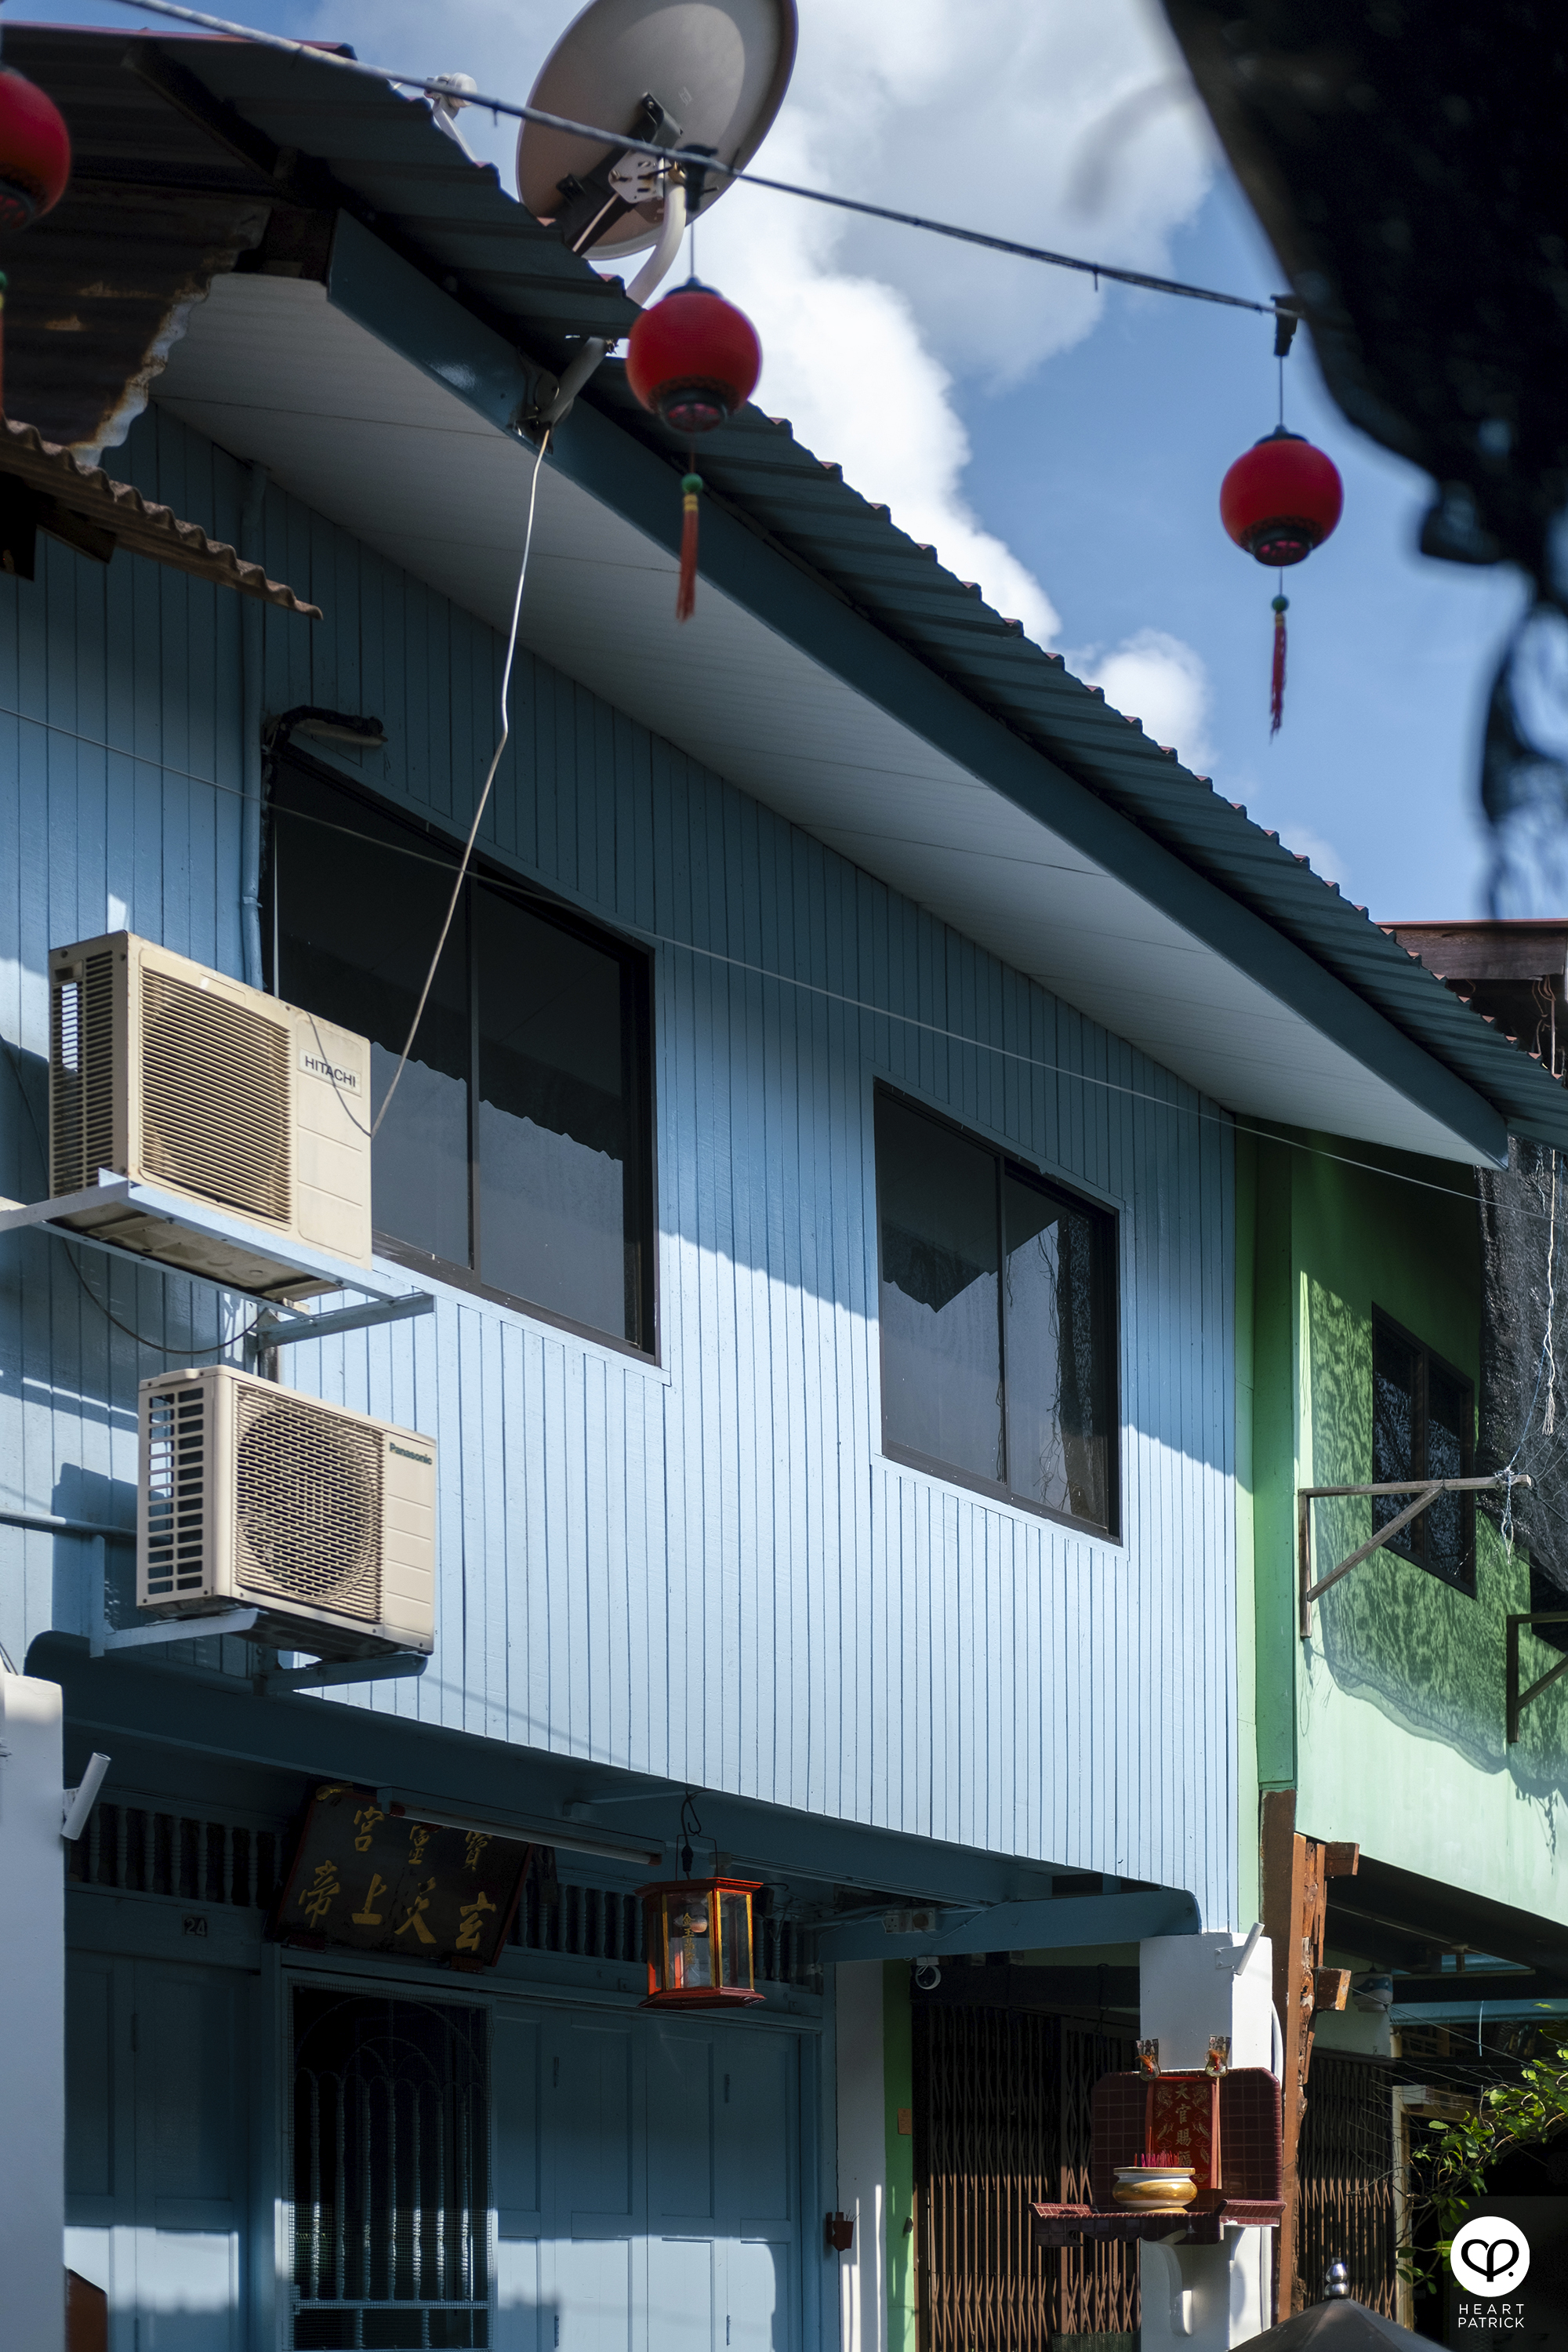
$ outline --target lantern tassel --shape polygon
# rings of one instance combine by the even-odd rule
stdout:
[[[699,541],[699,507],[702,480],[696,472],[689,472],[682,479],[683,510],[679,573],[676,614],[678,623],[689,618],[694,609]]]
[[[1287,635],[1286,614],[1289,601],[1282,594],[1279,594],[1271,601],[1275,620],[1270,701],[1271,718],[1270,737],[1277,735],[1282,723],[1287,659]]]

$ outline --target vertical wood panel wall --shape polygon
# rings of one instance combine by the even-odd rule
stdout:
[[[447,1292],[434,1318],[289,1352],[285,1378],[437,1435],[442,1448],[441,1580],[437,1653],[426,1676],[342,1700],[911,1832],[1193,1887],[1210,1924],[1234,1906],[1236,1747],[1230,1152],[1223,1118],[1167,1072],[553,669],[523,660],[511,740],[482,837],[486,853],[654,942],[661,1362],[651,1367],[468,1296]],[[0,585],[0,1192],[40,1194],[48,946],[121,923],[237,972],[240,600],[121,553],[106,570],[41,538],[38,583]],[[878,1076],[906,1087],[1121,1210],[1123,1541],[1098,1543],[881,1458],[870,1091]],[[381,715],[390,747],[343,771],[461,832],[493,740],[500,645],[489,629],[275,489],[268,498],[267,568],[324,607],[321,624],[267,611],[267,710],[309,702]],[[129,1523],[134,1513],[136,1380],[224,1337],[212,1292],[10,1237],[0,1241],[0,1500]],[[245,476],[222,452],[154,411],[113,461],[148,494],[235,541]],[[44,1627],[84,1624],[87,1548],[0,1528],[0,1635],[15,1659]]]

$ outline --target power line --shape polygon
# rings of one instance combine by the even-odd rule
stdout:
[[[1173,1101],[1152,1091],[1057,1063],[798,976],[654,929],[627,918],[612,916],[608,926],[630,938],[724,966],[744,975],[813,994],[844,1009],[920,1031],[941,1042],[1013,1061],[1041,1075],[1058,1076],[1179,1116],[1219,1126],[1232,1120],[1238,1132],[1316,1158],[1473,1205],[1476,1194],[1306,1142],[1235,1113]],[[274,820],[286,817],[451,873],[456,856],[423,851],[276,802],[270,805]],[[2,704],[0,713],[91,748],[158,768],[163,762]],[[512,892],[536,902],[550,887],[486,867],[480,877],[485,887]],[[165,772],[242,799],[239,788],[172,766]],[[419,821],[402,809],[391,808],[388,823],[406,825]],[[1545,1223],[1548,1212],[1521,1209],[1518,1213]]]
[[[1294,298],[1281,297],[1267,302],[1057,251],[722,163],[707,151],[673,148],[484,93],[462,91],[460,103],[571,135],[593,139],[616,150],[646,154],[666,164],[687,165],[710,178],[719,177],[1055,268],[1134,288],[1206,302],[1273,318],[1300,315]],[[455,95],[449,80],[399,72],[179,5],[176,0],[116,0],[118,5],[153,13],[384,84],[414,89],[450,103]]]

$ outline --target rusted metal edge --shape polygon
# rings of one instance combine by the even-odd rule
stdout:
[[[0,473],[20,479],[43,500],[37,527],[50,531],[49,508],[89,526],[81,537],[67,532],[68,541],[107,559],[114,545],[310,619],[321,618],[321,608],[299,597],[288,585],[270,580],[260,565],[239,556],[230,545],[212,540],[195,525],[179,519],[165,506],[146,501],[132,486],[114,479],[100,467],[85,465],[67,449],[44,440],[33,426],[0,417]],[[103,548],[91,545],[96,533],[112,543]]]

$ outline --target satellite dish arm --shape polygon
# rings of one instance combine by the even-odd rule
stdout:
[[[643,266],[626,289],[630,299],[644,306],[676,262],[688,223],[687,192],[684,178],[673,173],[666,186],[664,219],[658,241]]]
[[[643,306],[675,264],[687,225],[687,200],[684,181],[673,173],[667,183],[663,225],[657,246],[626,290],[630,299]],[[560,423],[610,348],[606,339],[588,338],[562,375],[554,398],[537,422],[552,426]]]

